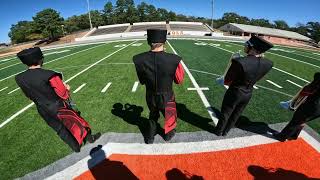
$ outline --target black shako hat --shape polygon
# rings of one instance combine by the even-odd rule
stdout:
[[[148,29],[147,32],[147,36],[148,44],[155,43],[165,43],[167,39],[167,30],[155,29]]]
[[[42,61],[43,57],[43,54],[40,48],[39,47],[35,47],[33,48],[25,49],[17,53],[18,58],[20,59],[22,63],[27,65],[28,66],[34,65],[38,65],[41,59]]]
[[[261,53],[263,53],[272,48],[273,46],[272,44],[265,40],[257,36],[252,36],[246,43],[250,46],[252,47]]]

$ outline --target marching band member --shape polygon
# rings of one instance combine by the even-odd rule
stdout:
[[[71,102],[69,93],[70,87],[62,81],[62,74],[50,70],[42,69],[42,66],[44,58],[42,52],[39,47],[36,47],[23,50],[17,54],[22,63],[28,66],[27,70],[17,75],[15,78],[18,85],[26,96],[34,102],[40,115],[52,129],[56,131],[58,135],[65,143],[69,145],[72,150],[76,152],[80,152],[81,145],[87,141],[92,143],[101,136],[100,132],[94,135],[91,134],[91,129],[88,123],[80,116],[80,112],[74,109],[74,107]]]
[[[164,140],[169,141],[175,134],[175,130],[177,118],[176,106],[174,93],[172,87],[173,81],[177,84],[182,84],[184,77],[184,71],[181,63],[180,62],[182,58],[174,54],[164,52],[164,45],[166,41],[167,31],[165,30],[149,29],[147,32],[148,44],[152,47],[150,51],[139,54],[133,57],[133,61],[135,65],[138,78],[141,84],[146,86],[146,101],[150,111],[149,115],[148,128],[145,139],[145,143],[152,144],[157,131],[157,121],[160,116],[159,112],[161,112],[165,118],[165,123],[164,128],[165,132]]]
[[[275,138],[282,142],[288,140],[286,139],[292,140],[297,139],[304,126],[305,123],[313,120],[319,117],[320,117],[320,72],[314,74],[314,79],[310,84],[306,85],[303,89],[299,91],[298,95],[294,97],[290,104],[290,109],[295,111],[292,119],[280,133],[275,133],[273,134]]]
[[[221,116],[219,119],[215,132],[219,136],[224,135],[224,137],[235,124],[251,98],[253,90],[253,86],[272,69],[273,63],[269,60],[263,57],[263,53],[273,47],[273,45],[261,38],[256,36],[252,36],[245,44],[244,51],[247,55],[246,57],[234,58],[232,59],[232,63],[224,79],[224,85],[230,86],[226,92],[223,101],[221,109]]]

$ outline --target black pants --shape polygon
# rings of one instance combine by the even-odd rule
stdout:
[[[219,134],[221,133],[225,135],[229,132],[231,128],[233,128],[243,111],[249,102],[249,99],[250,101],[252,95],[252,91],[248,91],[239,89],[238,88],[230,87],[225,94],[222,105],[221,110],[221,116],[218,123],[216,128],[216,132]]]
[[[38,109],[39,112],[42,117],[53,130],[57,132],[58,136],[75,152],[80,152],[80,149],[81,145],[79,145],[77,141],[70,132],[62,123],[58,118],[54,116],[42,111]]]
[[[304,126],[304,123],[311,121],[319,117],[320,117],[320,103],[318,102],[314,102],[310,101],[312,102],[307,102],[299,107],[294,114],[292,119],[281,132],[281,136],[285,139],[297,139]]]
[[[157,133],[158,126],[159,126],[157,122],[160,116],[160,114],[161,112],[164,117],[165,115],[165,106],[168,101],[174,97],[173,92],[167,93],[169,94],[155,95],[153,92],[147,91],[146,95],[146,99],[147,105],[149,109],[150,113],[149,114],[149,120],[147,125],[147,129],[145,134],[147,138],[153,138]]]

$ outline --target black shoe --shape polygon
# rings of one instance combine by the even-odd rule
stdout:
[[[214,134],[216,134],[218,136],[222,136],[223,134],[223,132],[217,129],[214,129]]]
[[[283,137],[285,136],[281,133],[279,133],[275,132],[277,133],[272,133],[272,134],[275,139],[279,141],[284,142],[286,141],[286,137]]]
[[[101,133],[100,132],[93,135],[89,134],[89,136],[88,134],[86,138],[89,143],[93,143],[98,139],[101,137]]]
[[[154,140],[154,137],[150,138],[144,138],[145,143],[148,144],[153,144]]]
[[[166,134],[164,135],[164,139],[165,141],[169,141],[175,136],[176,130],[174,129],[172,130]]]

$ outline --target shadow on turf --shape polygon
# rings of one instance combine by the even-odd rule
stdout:
[[[88,160],[88,167],[93,177],[98,180],[107,179],[121,179],[136,180],[138,179],[122,162],[118,161],[113,161],[106,158],[105,153],[102,149],[102,145],[98,145],[97,147],[93,148],[90,152],[91,159]]]
[[[319,180],[318,178],[311,178],[301,173],[295,172],[296,171],[287,170],[280,168],[267,168],[254,165],[252,165],[248,167],[248,172],[253,176],[255,180],[308,180],[314,180],[318,179]]]
[[[203,180],[205,179],[201,176],[196,175],[192,175],[192,174],[186,171],[182,172],[182,171],[176,168],[174,168],[166,172],[166,176],[167,180]]]
[[[203,117],[189,110],[187,106],[183,104],[177,103],[176,105],[178,118],[186,122],[203,130],[212,133],[214,133],[214,125],[211,125],[212,121],[211,119]]]
[[[248,117],[244,116],[240,116],[240,117],[236,124],[236,127],[245,131],[246,131],[262,135],[271,138],[275,138],[270,134],[277,132],[277,131],[271,128],[270,128],[268,124],[263,122],[255,122],[251,121]]]

